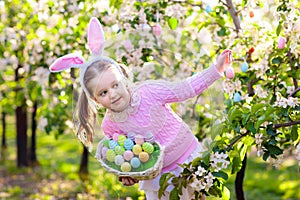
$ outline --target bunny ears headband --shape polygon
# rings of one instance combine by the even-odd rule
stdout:
[[[88,28],[88,46],[90,51],[92,55],[87,62],[79,53],[71,53],[61,57],[55,60],[55,61],[49,68],[51,72],[59,72],[71,68],[80,68],[80,83],[82,88],[88,97],[93,97],[88,91],[84,84],[84,75],[88,68],[93,62],[101,60],[111,63],[117,67],[121,74],[123,74],[121,69],[117,62],[110,58],[102,56],[103,51],[105,42],[104,32],[103,31],[102,26],[96,17],[92,17],[89,23]]]

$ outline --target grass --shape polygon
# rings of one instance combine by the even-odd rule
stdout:
[[[291,157],[283,162],[281,168],[277,169],[272,168],[269,164],[265,162],[259,157],[252,156],[247,160],[247,164],[244,183],[244,190],[246,198],[250,200],[254,199],[267,200],[278,200],[287,199],[292,200],[300,199],[300,172],[295,159]],[[231,176],[229,180],[226,185],[230,189],[231,193],[231,199],[235,199],[234,188],[234,184],[235,176]]]
[[[15,132],[12,117],[8,126],[8,134],[7,139],[8,147],[0,160],[0,199],[39,199],[43,200],[52,199],[104,199],[108,200],[113,199],[126,199],[126,197],[131,197],[131,199],[145,199],[143,192],[139,190],[137,185],[129,187],[124,187],[120,184],[115,176],[106,172],[94,158],[92,154],[89,157],[89,179],[83,181],[78,175],[78,171],[81,157],[82,147],[80,143],[76,140],[73,134],[63,134],[56,140],[54,136],[43,133],[38,133],[37,140],[37,155],[40,165],[32,168],[16,168]],[[285,161],[280,169],[273,169],[260,158],[249,156],[244,184],[245,195],[247,199],[273,200],[286,199],[293,200],[300,199],[300,172],[295,160],[291,158]],[[231,192],[231,199],[236,199],[234,192],[234,180],[235,176],[231,176],[226,185]],[[208,200],[217,198],[207,197]]]

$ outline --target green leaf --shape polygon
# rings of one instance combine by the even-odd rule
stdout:
[[[278,37],[279,36],[282,29],[282,23],[279,23],[279,24],[276,29],[276,33]]]
[[[275,136],[276,134],[276,129],[273,128],[273,124],[269,124],[268,126],[267,124],[267,129],[266,130],[268,135]]]
[[[212,173],[215,177],[219,177],[225,179],[223,180],[228,180],[228,174],[222,171],[218,171],[220,172],[212,172]]]
[[[234,157],[232,161],[232,168],[231,173],[234,174],[240,170],[242,166],[242,162],[240,158],[241,157]]]
[[[243,125],[247,124],[247,123],[249,120],[251,115],[250,114],[250,113],[245,114],[245,112],[242,116],[242,123]]]
[[[264,153],[263,156],[263,160],[266,161],[270,155],[270,153],[268,151]]]
[[[228,113],[228,118],[230,122],[231,122],[236,119],[236,118],[241,116],[242,114],[241,110],[237,107],[233,107]]]
[[[259,112],[261,108],[265,107],[265,104],[263,103],[259,103],[254,105],[253,105],[251,109],[251,114],[255,114],[253,115],[257,114],[258,110]]]
[[[291,137],[292,141],[296,141],[298,138],[298,130],[297,132],[298,126],[297,125],[293,125],[292,128],[291,133]]]
[[[242,7],[245,7],[248,1],[247,0],[243,0],[242,3]]]
[[[267,144],[265,144],[264,147],[269,151],[271,155],[279,155],[283,153],[283,150],[278,147],[278,146]]]
[[[211,136],[211,137],[213,141],[218,134],[219,136],[221,132],[222,133],[223,128],[223,124],[222,123],[218,123],[220,124],[217,124],[212,127]]]
[[[178,20],[175,18],[171,18],[168,20],[168,24],[171,29],[174,30],[176,29],[178,24]]]
[[[178,190],[179,189],[175,188],[170,192],[170,194],[169,198],[173,200],[180,200],[178,192]]]
[[[281,62],[281,58],[279,57],[272,59],[272,64],[278,64],[278,66]]]
[[[222,200],[229,200],[230,198],[230,190],[225,186],[223,186],[222,195]]]
[[[200,165],[202,159],[199,157],[195,158],[192,162],[192,167],[195,167]]]
[[[222,192],[219,188],[214,185],[215,186],[210,187],[208,193],[213,196],[217,197],[221,197],[222,193]]]
[[[217,30],[217,35],[220,36],[225,36],[226,34],[226,30],[223,26],[218,32]]]

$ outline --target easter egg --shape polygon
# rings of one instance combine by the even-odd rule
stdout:
[[[109,141],[111,140],[104,140],[103,145],[107,147],[109,147]]]
[[[124,142],[124,146],[126,150],[131,150],[132,149],[134,144],[132,140],[130,139],[126,139]]]
[[[152,133],[148,131],[148,132],[145,133],[145,141],[147,142],[154,143],[155,141],[154,142],[154,137]]]
[[[126,136],[124,135],[119,135],[118,138],[118,143],[120,146],[124,146],[124,141],[126,140]]]
[[[142,152],[139,154],[139,158],[141,162],[147,162],[149,159],[149,154],[146,152]]]
[[[248,69],[248,63],[247,62],[243,62],[243,63],[240,68],[241,68],[242,73],[243,72],[246,72]]]
[[[230,79],[233,79],[235,74],[234,73],[234,69],[232,67],[228,67],[225,72],[226,77]]]
[[[280,37],[278,38],[278,42],[277,46],[278,44],[278,49],[283,49],[284,48],[286,43],[286,39],[282,37]]]
[[[108,149],[107,147],[103,147],[101,151],[101,154],[104,159],[106,159],[106,153]]]
[[[120,146],[116,146],[114,150],[117,155],[123,155],[125,151],[124,147]]]
[[[140,145],[136,144],[137,145],[134,145],[132,150],[135,155],[138,155],[141,151],[142,153],[142,147]]]
[[[241,97],[240,93],[236,92],[233,97],[233,101],[236,102],[240,102],[241,101]]]
[[[144,144],[143,142],[142,148],[144,151],[150,154],[153,153],[154,149],[154,147],[151,143],[147,142],[145,142]]]
[[[125,151],[123,155],[125,160],[128,161],[130,161],[134,156],[133,152],[128,150],[126,151]]]
[[[115,164],[119,166],[123,164],[124,163],[124,159],[122,155],[118,155],[116,156],[115,156],[114,160]]]
[[[127,134],[127,138],[132,140],[133,141],[134,141],[136,134],[133,132],[128,132]]]
[[[118,146],[118,143],[114,140],[110,140],[109,143],[109,148],[111,149],[115,149],[116,146]]]
[[[153,32],[155,36],[159,36],[161,34],[162,30],[161,26],[159,25],[161,24],[156,23],[153,28]]]
[[[205,10],[207,13],[211,13],[212,11],[212,9],[210,5],[207,5],[205,9]]]
[[[115,153],[112,149],[108,149],[106,152],[106,159],[111,162],[114,162],[114,159],[116,155]]]
[[[121,163],[121,171],[126,172],[130,172],[131,171],[131,167],[130,163],[126,162],[125,161],[122,165]]]
[[[253,18],[254,17],[254,13],[255,12],[251,11],[249,13],[250,18]]]
[[[117,133],[114,133],[112,137],[114,141],[118,141],[118,136],[121,134]]]
[[[130,163],[133,168],[138,168],[139,167],[141,163],[139,159],[136,157],[135,157],[131,159]]]
[[[144,137],[143,136],[138,134],[138,135],[135,136],[135,143],[141,145],[144,143]]]

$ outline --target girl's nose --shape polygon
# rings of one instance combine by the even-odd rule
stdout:
[[[110,99],[114,99],[115,98],[117,93],[116,92],[115,90],[111,90],[110,93]]]

